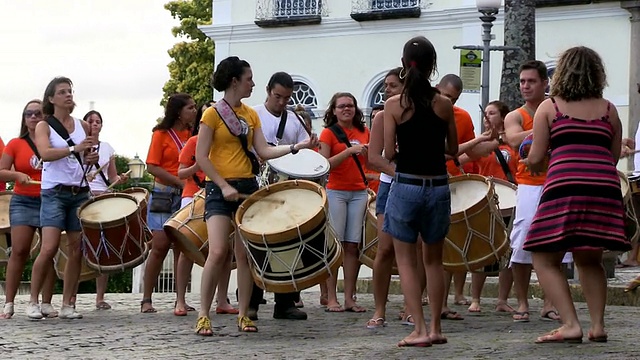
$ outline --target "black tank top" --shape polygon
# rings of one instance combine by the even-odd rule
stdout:
[[[402,173],[424,176],[439,176],[447,174],[445,158],[445,141],[447,133],[447,123],[437,115],[431,107],[427,108],[417,106],[411,118],[403,123],[397,126],[397,136],[398,150],[396,171]]]

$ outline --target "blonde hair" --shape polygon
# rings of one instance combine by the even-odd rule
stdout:
[[[606,75],[603,62],[599,54],[590,48],[581,46],[568,49],[561,55],[552,78],[550,96],[557,96],[567,101],[578,101],[586,99],[602,98],[604,89],[607,85]]]

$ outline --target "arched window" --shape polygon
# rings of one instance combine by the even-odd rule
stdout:
[[[290,106],[303,105],[306,109],[313,108],[317,108],[318,103],[316,95],[313,89],[307,84],[303,82],[299,81],[295,81],[292,95],[288,105]]]
[[[547,88],[545,90],[546,95],[548,96],[550,92],[551,80],[556,68],[556,63],[554,62],[552,63],[548,63],[546,64],[547,68],[547,73],[549,81]]]
[[[369,100],[369,107],[372,108],[378,105],[383,105],[384,103],[384,81],[380,81],[378,85],[376,85],[375,89],[372,93],[371,97]]]

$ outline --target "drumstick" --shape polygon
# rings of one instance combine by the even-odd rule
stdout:
[[[637,150],[634,150],[630,152],[626,155],[623,157],[628,157],[635,154],[640,152],[640,149],[635,149]]]
[[[31,180],[30,179],[27,183],[27,184],[32,185],[41,185],[41,181]]]
[[[115,182],[111,184],[107,187],[107,190],[109,190],[114,187],[117,183],[118,182]],[[127,176],[133,171],[131,170],[130,170],[123,174],[123,175]]]
[[[282,204],[286,201],[282,200],[273,198],[263,197],[265,198],[260,198],[259,201],[265,201],[277,203]],[[248,194],[238,194],[238,197],[241,199],[246,199],[250,197],[252,195]]]

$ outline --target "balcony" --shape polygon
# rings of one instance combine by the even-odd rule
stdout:
[[[255,24],[263,28],[305,25],[312,25],[320,23],[322,17],[327,15],[327,8],[325,0],[258,0],[256,8],[256,17]]]
[[[366,21],[392,19],[407,18],[416,18],[420,17],[422,10],[427,8],[431,3],[426,0],[352,0],[352,6],[351,17],[357,21]]]

